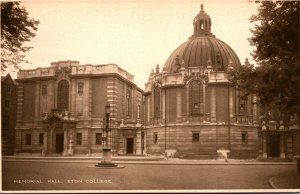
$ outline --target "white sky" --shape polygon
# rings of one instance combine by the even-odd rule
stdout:
[[[27,58],[32,64],[23,64],[21,69],[33,69],[39,67],[49,67],[51,62],[63,60],[76,60],[83,64],[98,64],[115,63],[133,75],[136,84],[143,89],[151,70],[158,64],[162,67],[172,51],[191,36],[193,31],[192,19],[200,12],[200,4],[203,3],[205,12],[209,14],[212,20],[212,31],[218,39],[222,40],[232,47],[243,63],[246,57],[251,60],[250,53],[253,49],[247,40],[251,35],[249,29],[252,25],[249,21],[250,16],[257,13],[256,9],[259,5],[245,1],[205,1],[193,0],[185,1],[155,0],[143,1],[139,0],[133,1],[110,1],[53,1],[33,2],[27,1],[22,3],[27,9],[31,17],[41,21],[36,35],[28,45],[35,47],[27,53]]]

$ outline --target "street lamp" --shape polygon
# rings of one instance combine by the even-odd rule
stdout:
[[[105,132],[106,135],[105,138],[103,138],[105,142],[105,146],[102,147],[102,155],[103,153],[102,161],[96,165],[95,166],[95,167],[99,167],[103,168],[107,167],[111,168],[112,167],[118,167],[118,165],[117,165],[112,162],[111,153],[111,148],[108,144],[108,134],[110,130],[111,132],[110,125],[110,113],[111,111],[110,104],[107,102],[105,106],[105,115],[103,121],[104,124],[103,129],[103,133]]]
[[[105,106],[105,125],[104,130],[106,133],[106,139],[105,137],[106,144],[106,148],[108,148],[108,133],[110,130],[110,125],[109,127],[110,119],[110,110],[111,112],[110,108],[110,104],[107,102]]]

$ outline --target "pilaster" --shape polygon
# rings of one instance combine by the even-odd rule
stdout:
[[[136,154],[140,155],[141,153],[142,155],[141,142],[141,129],[138,129],[136,133]]]
[[[177,89],[176,98],[176,121],[179,122],[181,121],[182,111],[182,99],[181,88],[179,88]]]
[[[211,122],[215,123],[216,121],[216,90],[214,85],[211,85],[211,115],[210,113],[211,117]]]

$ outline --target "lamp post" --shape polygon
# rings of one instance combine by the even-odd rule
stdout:
[[[106,144],[106,148],[108,148],[108,133],[110,130],[109,122],[110,120],[110,105],[108,102],[105,106],[105,125],[104,129],[106,133],[106,139],[105,137]]]
[[[94,166],[99,167],[110,167],[108,168],[114,167],[118,167],[118,165],[117,165],[112,162],[111,153],[111,148],[108,143],[108,134],[110,130],[111,132],[110,123],[110,110],[111,112],[110,104],[108,103],[106,103],[105,108],[105,115],[103,121],[104,119],[103,133],[105,133],[106,134],[104,139],[105,143],[105,145],[103,145],[102,152],[103,154],[102,161],[96,165]]]

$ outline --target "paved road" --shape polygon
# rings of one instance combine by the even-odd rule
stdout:
[[[96,163],[55,163],[33,162],[13,162],[3,161],[2,168],[3,190],[98,190],[133,190],[180,189],[272,189],[268,183],[269,178],[278,175],[287,175],[296,173],[296,165],[173,165],[141,164],[123,164],[126,168],[118,169],[97,169],[87,167]]]

